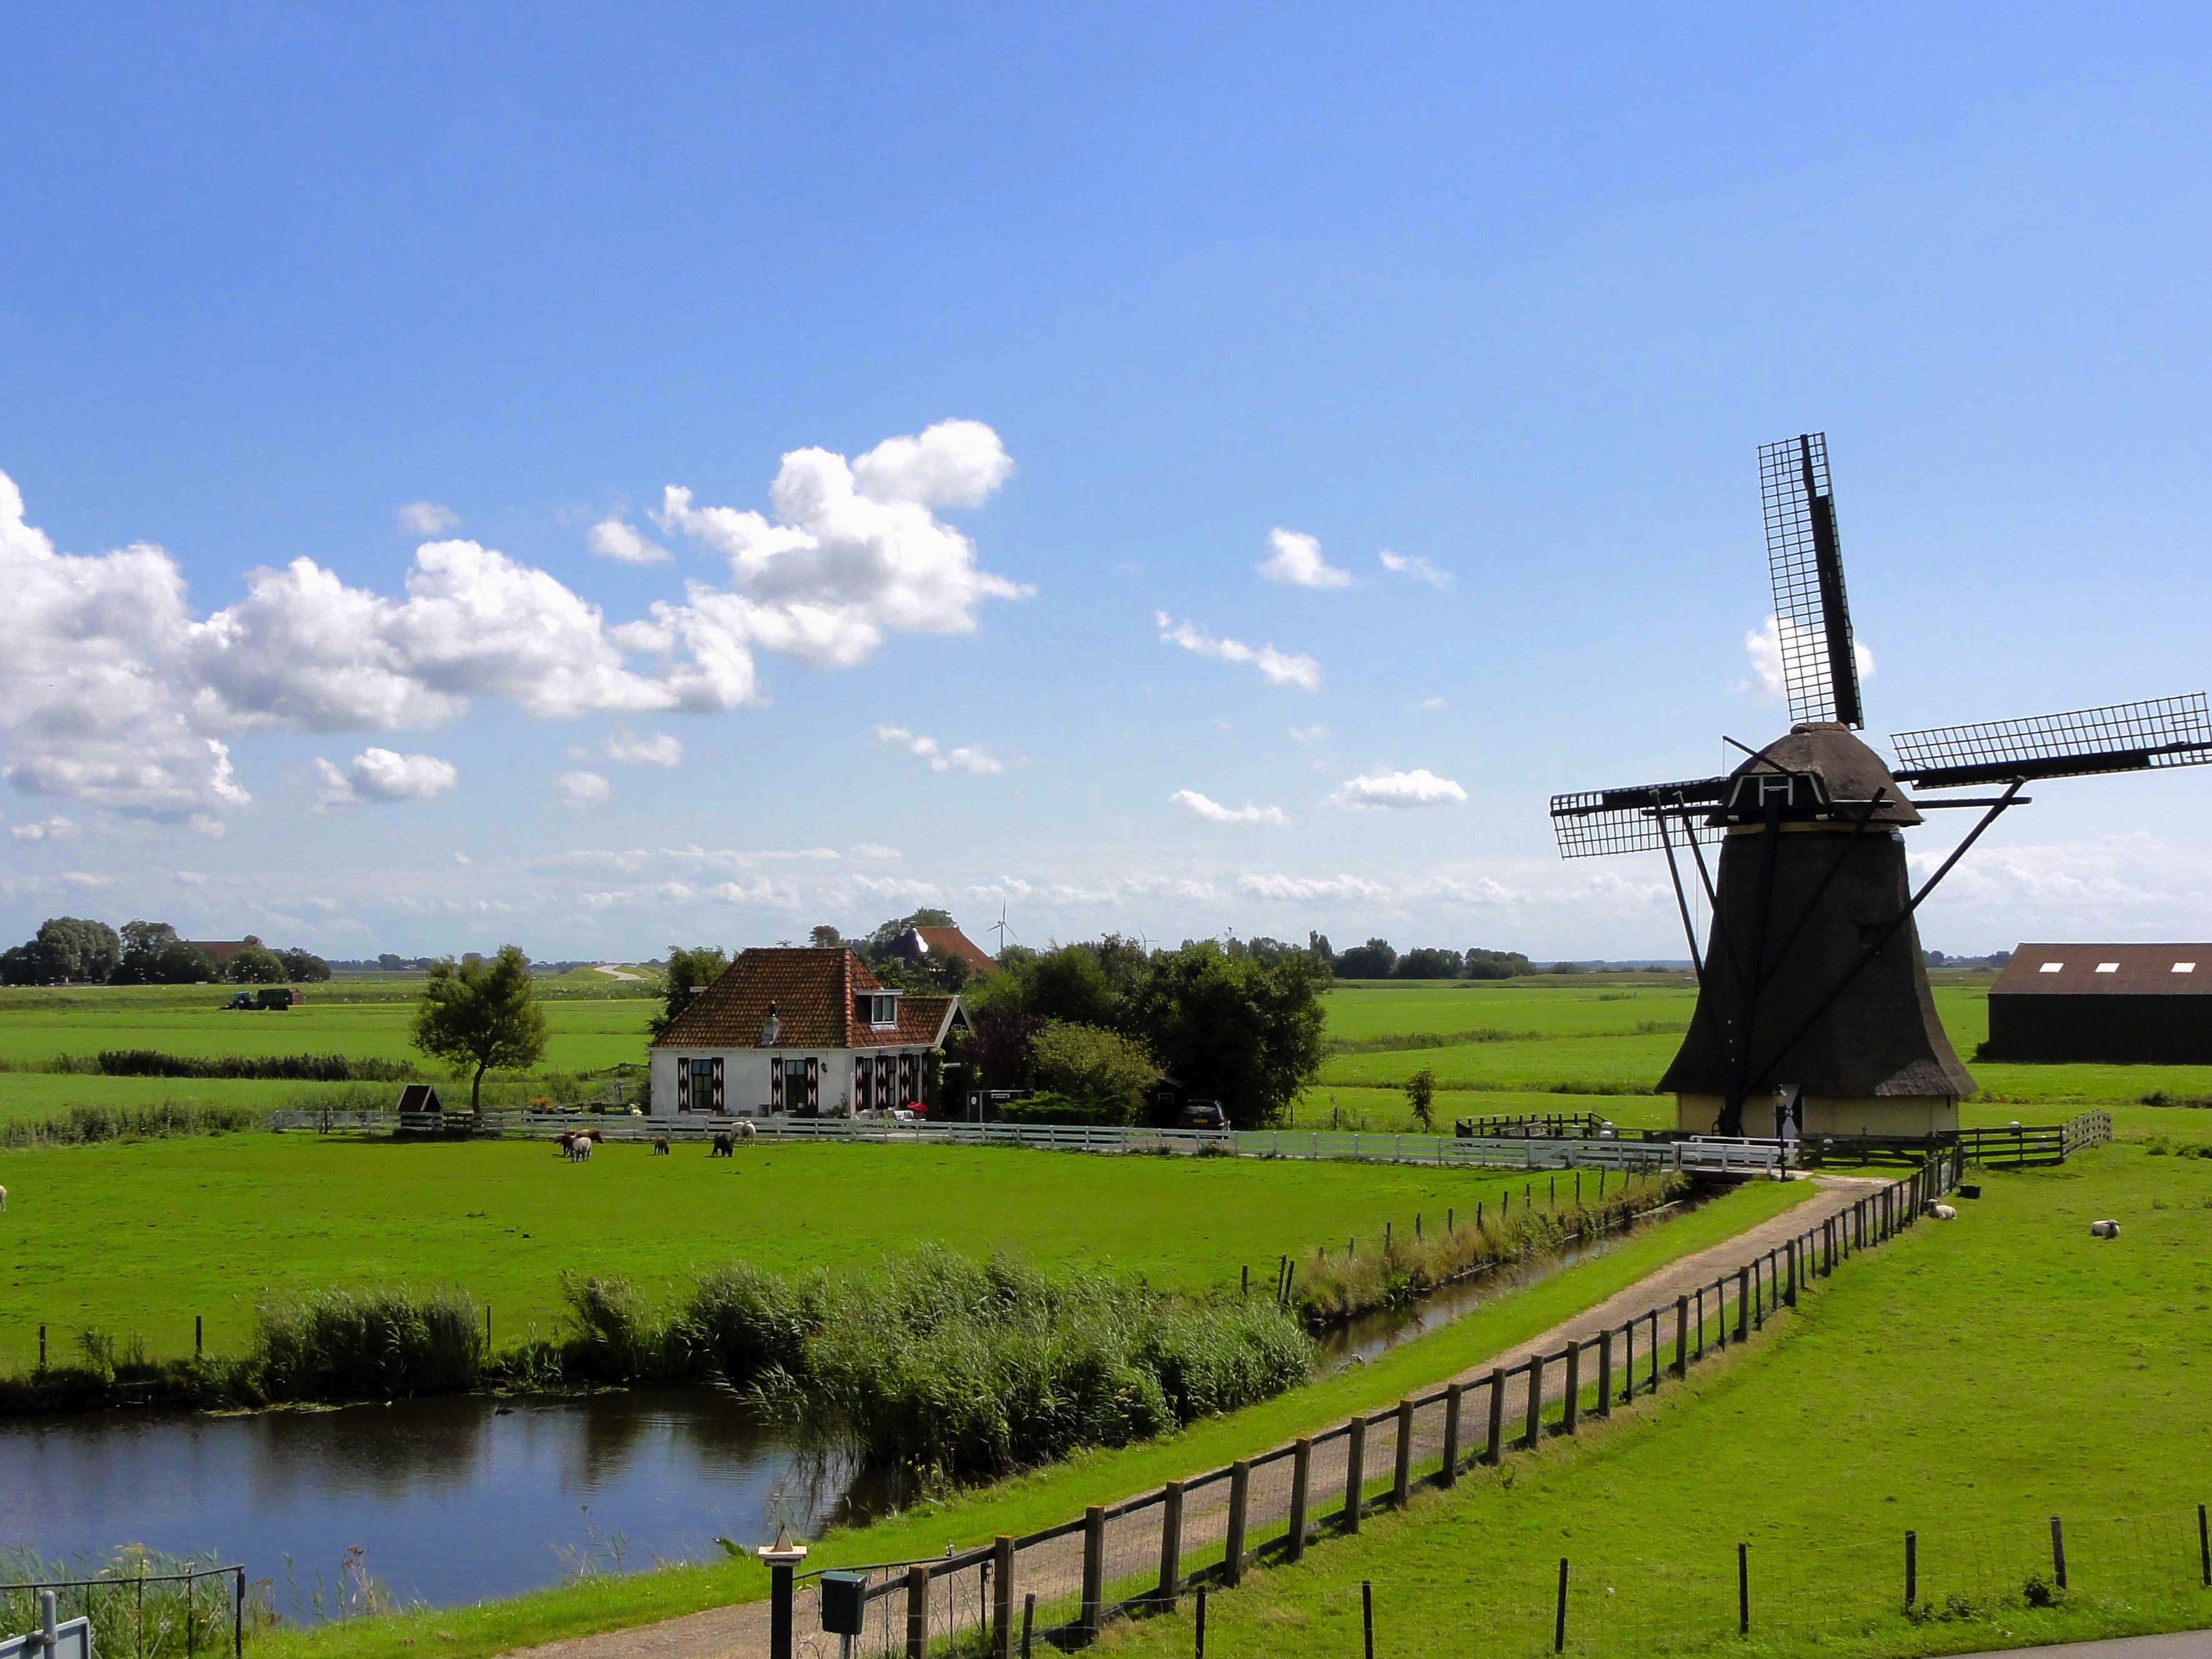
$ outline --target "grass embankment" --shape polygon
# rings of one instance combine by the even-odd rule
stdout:
[[[1433,1385],[1534,1337],[1683,1256],[1718,1243],[1810,1197],[1806,1184],[1749,1186],[1607,1250],[1383,1355],[1244,1410],[1196,1422],[1173,1436],[1129,1447],[1085,1453],[1054,1467],[927,1504],[867,1528],[835,1531],[815,1543],[810,1567],[918,1558],[1064,1522],[1092,1503],[1110,1502],[1249,1456]],[[564,1637],[632,1627],[714,1607],[764,1598],[768,1577],[757,1563],[734,1561],[671,1567],[623,1577],[599,1577],[495,1603],[384,1617],[273,1634],[261,1650],[272,1659],[367,1659],[416,1644],[459,1659],[473,1659]]]
[[[1208,1645],[1221,1655],[1336,1656],[1360,1650],[1360,1581],[1374,1583],[1379,1654],[1402,1659],[1478,1651],[1506,1655],[1549,1650],[1558,1559],[1571,1558],[1570,1647],[1578,1653],[1840,1651],[1872,1656],[1953,1652],[2212,1623],[2212,1594],[2199,1587],[2194,1504],[2212,1498],[2212,1414],[2199,1409],[2212,1232],[2212,1164],[2115,1146],[2049,1171],[1981,1174],[1984,1198],[1961,1201],[1956,1224],[1926,1224],[1844,1268],[1753,1344],[1698,1371],[1689,1386],[1413,1506],[1211,1600]],[[2028,1607],[2027,1575],[2051,1577],[2048,1516],[2066,1517],[2070,1589],[2061,1607]],[[1125,1627],[1109,1645],[1130,1654],[1187,1654],[1187,1618]],[[1911,1622],[1901,1614],[1904,1531],[1919,1533],[1919,1591],[1935,1616]],[[1749,1544],[1754,1633],[1736,1637],[1735,1545]],[[2091,1239],[2089,1220],[2120,1218],[2118,1241]]]
[[[726,1161],[694,1145],[657,1158],[643,1144],[606,1144],[587,1165],[566,1164],[545,1142],[408,1143],[308,1133],[261,1134],[0,1152],[11,1211],[0,1219],[0,1371],[31,1369],[40,1322],[59,1355],[86,1325],[140,1339],[155,1358],[189,1354],[198,1314],[213,1354],[242,1353],[260,1300],[341,1285],[456,1284],[493,1309],[496,1344],[520,1343],[533,1323],[550,1337],[562,1314],[561,1273],[570,1268],[629,1278],[654,1307],[707,1270],[738,1257],[776,1273],[870,1260],[922,1238],[977,1256],[1003,1247],[1044,1264],[1091,1261],[1179,1289],[1234,1284],[1248,1266],[1256,1286],[1272,1284],[1279,1257],[1411,1229],[1503,1190],[1492,1178],[1462,1170],[1253,1160],[1091,1157],[1002,1148],[754,1144]]]

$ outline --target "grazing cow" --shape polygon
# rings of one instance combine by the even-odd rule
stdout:
[[[669,1138],[665,1135],[657,1135],[653,1139],[652,1146],[653,1155],[668,1155],[671,1150]]]
[[[710,1157],[734,1157],[734,1138],[728,1131],[718,1131],[714,1134],[710,1148]]]

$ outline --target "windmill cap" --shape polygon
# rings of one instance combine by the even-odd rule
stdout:
[[[1924,820],[1878,754],[1842,723],[1806,722],[1794,726],[1790,734],[1766,745],[1764,756],[1746,760],[1730,776],[1779,770],[1816,773],[1822,778],[1831,800],[1839,806],[1838,826],[1846,828],[1858,817],[1849,804],[1870,799],[1877,789],[1885,790],[1884,803],[1870,817],[1873,824],[1910,827]]]

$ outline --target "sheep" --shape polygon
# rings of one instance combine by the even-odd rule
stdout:
[[[727,1131],[718,1131],[714,1134],[710,1148],[710,1157],[734,1157],[734,1137]]]
[[[575,1137],[573,1156],[576,1161],[589,1161],[594,1143],[592,1137],[586,1133],[580,1133]]]
[[[4,1186],[0,1186],[0,1213],[4,1213],[7,1209],[7,1192]]]
[[[2100,1219],[2092,1223],[2089,1230],[2092,1236],[2103,1238],[2117,1238],[2119,1235],[2119,1224],[2116,1219]]]
[[[750,1143],[755,1139],[756,1132],[755,1125],[749,1121],[740,1121],[736,1127],[736,1133],[738,1139]]]
[[[669,1138],[665,1135],[657,1135],[653,1139],[652,1146],[653,1152],[654,1156],[669,1155],[671,1149]]]
[[[1957,1216],[1957,1210],[1948,1203],[1936,1202],[1930,1205],[1929,1212],[1936,1219],[1944,1221],[1954,1220]]]

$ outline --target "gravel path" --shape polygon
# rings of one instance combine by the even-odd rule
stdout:
[[[1510,1369],[1540,1353],[1551,1355],[1658,1305],[1667,1305],[1821,1223],[1883,1183],[1845,1177],[1819,1176],[1817,1197],[1712,1247],[1677,1260],[1583,1313],[1447,1381],[1477,1382],[1496,1367]],[[642,1627],[568,1638],[517,1651],[508,1659],[764,1659],[768,1652],[768,1605],[764,1601],[711,1609]],[[1080,1534],[1022,1553],[1016,1593],[1057,1591],[1080,1582]],[[1109,1524],[1109,1581],[1158,1559],[1159,1512],[1157,1505]],[[1188,1498],[1183,1516],[1184,1558],[1194,1561],[1224,1536],[1228,1501],[1227,1483],[1220,1482]],[[1341,1508],[1348,1474],[1346,1442],[1341,1438],[1311,1451],[1310,1486],[1312,1516],[1318,1521]],[[836,1659],[838,1638],[822,1635],[811,1589],[802,1589],[796,1607],[797,1653],[811,1659]],[[1441,1455],[1442,1412],[1433,1410],[1416,1421],[1415,1464]],[[1517,1378],[1507,1385],[1504,1420],[1509,1444],[1526,1419],[1527,1382]],[[1395,1448],[1389,1431],[1370,1431],[1364,1468],[1369,1479],[1389,1468]],[[1462,1430],[1463,1455],[1481,1446],[1488,1431],[1485,1408],[1470,1409]],[[975,1574],[938,1581],[938,1589],[973,1601]],[[1563,1367],[1547,1366],[1542,1398],[1554,1401],[1564,1395]],[[1639,1334],[1637,1352],[1639,1375],[1644,1369],[1646,1350]],[[879,1622],[883,1603],[871,1606],[871,1628]],[[940,1627],[941,1608],[933,1608],[932,1627]],[[1662,1322],[1667,1341],[1672,1343],[1672,1322]],[[1254,1504],[1258,1508],[1260,1474],[1255,1474]],[[902,1620],[903,1598],[892,1598]]]

